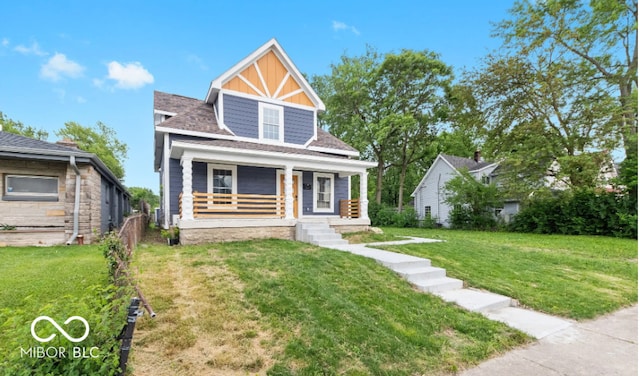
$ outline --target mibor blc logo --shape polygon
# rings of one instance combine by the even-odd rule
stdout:
[[[76,346],[69,348],[48,346],[50,347],[37,346],[26,349],[20,347],[20,356],[23,357],[25,356],[39,358],[96,358],[100,356],[98,347],[93,347],[89,348]],[[72,316],[66,319],[63,324],[65,326],[74,321],[80,321],[84,326],[85,330],[82,336],[77,338],[72,336],[52,318],[48,316],[38,316],[31,324],[31,334],[34,339],[41,343],[46,343],[51,341],[56,337],[57,333],[51,333],[48,337],[44,338],[40,337],[36,332],[36,326],[42,321],[47,321],[65,338],[74,343],[78,343],[84,340],[88,337],[90,330],[89,324],[83,317],[77,316]]]
[[[83,317],[77,316],[73,316],[68,318],[64,323],[66,325],[75,320],[79,321],[83,323],[85,327],[85,331],[83,335],[79,338],[71,337],[58,323],[48,316],[39,316],[32,322],[31,327],[31,333],[34,339],[42,343],[50,342],[57,335],[54,333],[49,336],[45,338],[39,337],[36,333],[35,328],[38,322],[45,320],[49,322],[66,338],[70,341],[76,343],[83,341],[89,334],[90,328],[88,323]]]

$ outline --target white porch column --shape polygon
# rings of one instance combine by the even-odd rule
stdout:
[[[192,173],[192,164],[193,158],[184,156],[181,158],[183,187],[182,200],[182,220],[194,220],[193,211],[193,201],[192,180],[193,180]]]
[[[284,183],[285,189],[284,187],[285,203],[285,219],[294,219],[294,210],[293,205],[294,207],[293,188],[293,166],[289,165],[285,165],[285,170]]]
[[[369,219],[368,214],[368,199],[367,176],[367,171],[365,170],[359,173],[360,181],[360,218]]]

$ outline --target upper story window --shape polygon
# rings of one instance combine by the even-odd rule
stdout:
[[[482,183],[485,185],[489,185],[490,183],[490,177],[485,175],[483,175],[482,178]]]
[[[259,102],[259,138],[263,140],[268,140],[280,142],[284,142],[284,110],[282,106],[275,105]]]
[[[46,201],[57,201],[59,192],[58,189],[58,177],[44,176],[20,175],[5,175],[5,187],[3,200],[23,200]]]

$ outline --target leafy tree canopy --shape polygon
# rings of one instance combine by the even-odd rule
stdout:
[[[9,118],[4,114],[0,111],[0,123],[2,131],[36,139],[41,140],[46,140],[48,137],[48,133],[44,130],[35,128],[31,126],[27,126],[22,123],[18,121],[15,121]]]
[[[132,194],[131,203],[132,208],[139,208],[140,201],[143,201],[149,204],[151,210],[159,206],[159,196],[154,193],[151,189],[143,187],[128,187],[128,191]]]
[[[77,143],[79,148],[85,151],[95,154],[111,171],[118,179],[123,179],[125,175],[123,164],[127,156],[128,146],[124,143],[118,140],[116,131],[101,122],[97,122],[94,127],[89,127],[83,126],[75,122],[67,122],[63,128],[55,132],[58,137],[67,138]]]

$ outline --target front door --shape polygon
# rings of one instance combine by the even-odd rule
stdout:
[[[298,178],[297,174],[292,176],[293,180],[293,210],[294,218],[298,218]],[[281,175],[280,176],[280,191],[281,195],[285,196],[285,175],[283,174]]]

